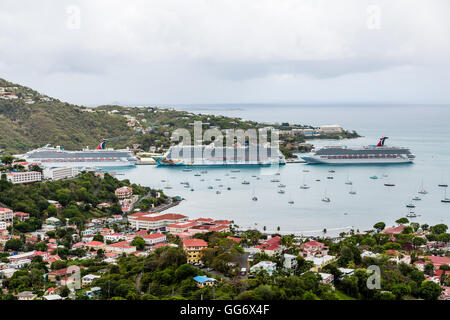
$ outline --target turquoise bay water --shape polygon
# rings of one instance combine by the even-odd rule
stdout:
[[[118,178],[127,178],[136,183],[162,189],[168,184],[160,180],[167,180],[172,187],[163,191],[172,196],[179,195],[187,199],[178,206],[169,210],[195,218],[208,217],[234,220],[241,228],[256,227],[261,230],[265,225],[268,231],[275,231],[278,225],[282,233],[290,233],[318,235],[325,227],[329,234],[336,234],[353,227],[362,231],[370,229],[376,222],[383,221],[392,226],[396,220],[409,212],[405,205],[412,202],[417,206],[413,210],[419,217],[410,219],[422,223],[450,223],[450,204],[440,203],[445,191],[436,184],[443,182],[450,183],[450,127],[448,123],[450,116],[450,106],[331,106],[257,105],[214,105],[207,108],[203,106],[175,107],[197,113],[218,114],[265,122],[285,122],[315,125],[339,124],[347,129],[355,130],[364,137],[350,140],[311,140],[316,146],[340,144],[355,146],[375,144],[381,136],[388,136],[387,144],[409,147],[417,157],[415,163],[410,165],[389,165],[339,166],[290,164],[280,167],[279,176],[265,175],[266,171],[255,168],[240,168],[240,172],[230,172],[230,168],[207,168],[208,173],[197,177],[193,174],[200,171],[184,172],[179,168],[144,166],[113,171],[120,174]],[[422,201],[410,201],[417,192],[422,180],[428,195],[420,195]],[[349,195],[350,186],[345,184],[348,176],[357,195]],[[195,192],[181,185],[181,181],[188,181]],[[328,203],[320,201],[325,192],[332,202]],[[278,193],[280,183],[285,184],[285,194]],[[298,188],[305,181],[311,188],[306,190]],[[385,182],[394,183],[394,187],[384,187]],[[369,179],[374,174],[380,178],[376,180]],[[258,197],[258,201],[252,201],[253,193]],[[242,180],[250,181],[249,185],[241,184]],[[334,180],[326,179],[333,174]],[[269,181],[278,178],[278,183]],[[331,169],[335,170],[334,174],[328,173]],[[288,200],[293,200],[295,204],[289,204]]]

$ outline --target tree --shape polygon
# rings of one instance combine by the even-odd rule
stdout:
[[[435,300],[440,296],[443,289],[441,286],[437,284],[432,281],[423,281],[420,288],[420,297],[426,300]]]
[[[434,265],[430,262],[426,264],[424,268],[424,273],[430,276],[432,276],[434,273]]]
[[[20,239],[14,238],[9,240],[8,240],[5,245],[5,251],[10,250],[16,251],[20,251],[22,248],[24,244],[22,240]]]
[[[391,292],[395,295],[397,300],[401,300],[402,298],[403,297],[409,294],[410,294],[411,290],[410,287],[409,287],[403,283],[399,283],[401,284],[396,284],[392,286]]]
[[[373,226],[377,231],[379,233],[383,230],[385,229],[386,224],[383,222],[379,222],[377,223]]]
[[[396,223],[400,225],[402,224],[406,224],[410,221],[406,218],[404,217],[401,218],[395,221]]]
[[[97,234],[93,237],[93,241],[95,241],[104,242],[104,238],[103,235],[99,234]]]
[[[14,157],[10,155],[4,155],[1,159],[2,163],[3,163],[8,166],[9,166],[13,163],[14,159]]]
[[[446,232],[448,228],[448,226],[444,224],[438,224],[434,226],[431,229],[433,234],[441,234]]]
[[[178,282],[188,278],[193,277],[196,275],[197,275],[197,269],[191,265],[189,264],[183,264],[175,270],[175,276]]]
[[[137,251],[138,250],[142,250],[144,249],[146,244],[144,239],[140,237],[135,237],[132,242],[132,245],[136,246]]]

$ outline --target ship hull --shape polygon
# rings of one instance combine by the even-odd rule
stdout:
[[[27,159],[28,162],[33,163],[37,163],[41,165],[39,166],[46,167],[122,167],[135,166],[136,161],[78,161],[74,162],[68,161],[57,161],[45,162],[40,159]]]
[[[383,159],[321,159],[318,157],[310,156],[306,156],[301,158],[306,161],[307,164],[331,164],[335,165],[338,164],[347,165],[351,165],[358,164],[356,165],[366,164],[370,165],[377,164],[402,164],[413,163],[412,159],[393,158]]]

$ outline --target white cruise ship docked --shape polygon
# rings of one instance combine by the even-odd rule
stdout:
[[[134,166],[138,158],[135,158],[129,150],[116,150],[109,148],[105,148],[106,140],[102,140],[96,149],[89,149],[87,148],[80,151],[66,151],[59,146],[53,147],[49,145],[27,152],[23,157],[29,162],[34,163],[38,163],[44,167],[59,167],[63,166],[78,167],[107,167],[130,166]]]
[[[385,146],[385,141],[389,137],[382,137],[377,145],[366,146],[358,148],[349,148],[342,146],[327,146],[313,150],[313,155],[301,157],[309,164],[393,164],[410,163],[414,161],[415,155],[411,153],[410,148]]]
[[[187,145],[179,145],[171,147],[164,156],[154,158],[159,166],[226,166],[249,165],[261,166],[282,165],[286,163],[285,158],[278,148],[272,147],[268,145],[242,146],[221,147],[212,145],[202,145],[197,146]]]

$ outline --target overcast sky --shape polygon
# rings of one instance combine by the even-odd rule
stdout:
[[[0,15],[0,77],[28,86],[65,101],[87,105],[112,103],[131,104],[259,103],[450,103],[450,1],[446,0],[371,0],[326,0],[113,0],[59,1],[51,0],[1,0]]]

